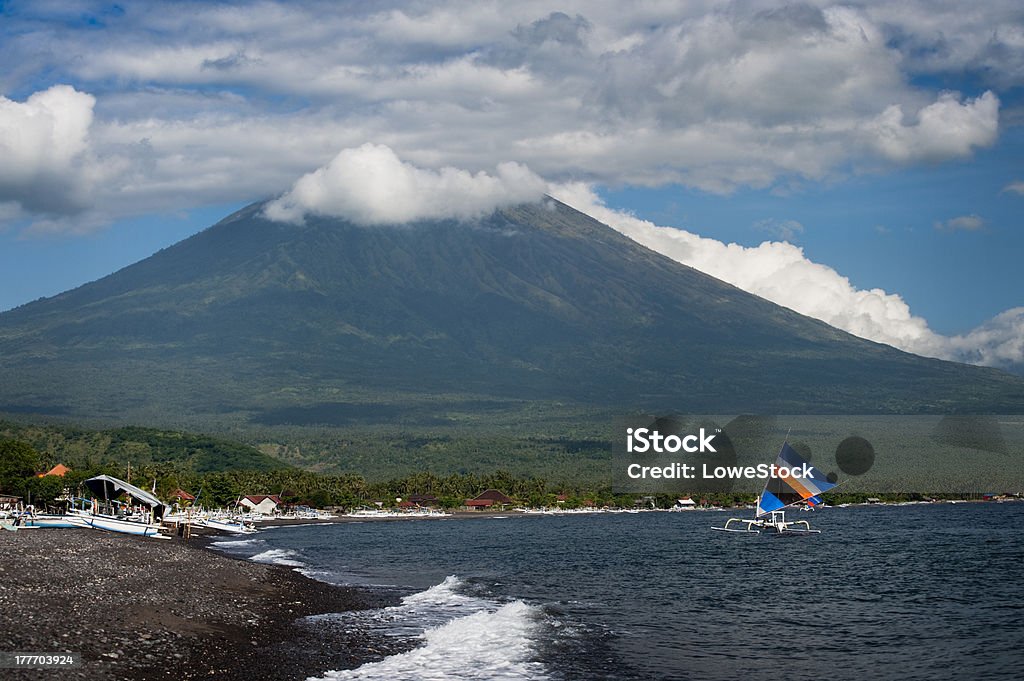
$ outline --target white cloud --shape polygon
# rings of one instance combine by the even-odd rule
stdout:
[[[1013,5],[975,7],[943,65],[921,58],[921,49],[939,51],[943,25],[930,17],[960,15],[957,9],[912,3],[905,9],[820,3],[639,3],[625,12],[618,7],[568,0],[554,10],[548,1],[395,3],[383,11],[371,3],[326,5],[296,1],[233,6],[197,3],[186,13],[156,12],[137,2],[121,15],[102,17],[107,29],[78,30],[53,6],[38,20],[15,18],[0,44],[0,62],[18,66],[0,75],[0,86],[11,92],[57,72],[73,78],[78,90],[103,89],[85,151],[76,160],[97,220],[208,203],[259,199],[282,192],[303,169],[327,164],[334,150],[374,140],[421,167],[491,172],[500,161],[515,158],[546,178],[633,185],[679,184],[724,194],[742,187],[771,188],[809,181],[833,181],[850,173],[964,157],[997,139],[1000,102],[991,91],[968,99],[919,85],[909,65],[932,72],[975,64],[983,76],[994,69],[980,56],[990,44],[1024,65],[1024,47],[1006,25]],[[37,212],[47,204],[9,183],[0,200],[15,200]],[[0,146],[12,133],[0,130]]]
[[[980,231],[985,225],[985,220],[976,214],[970,214],[949,219],[943,222],[937,222],[933,225],[937,230],[950,232],[957,231]]]
[[[619,186],[676,184],[725,194],[741,187],[784,189],[807,181],[833,183],[852,173],[963,158],[998,140],[1001,103],[996,93],[1024,85],[1024,17],[1017,1],[1001,0],[965,6],[952,1],[910,0],[901,3],[649,2],[629,6],[566,0],[554,8],[549,1],[390,3],[385,10],[372,3],[262,2],[240,6],[197,2],[181,13],[132,0],[126,11],[98,17],[107,27],[76,28],[89,7],[43,3],[6,17],[0,37],[0,93],[40,91],[21,102],[0,97],[0,225],[32,222],[35,232],[86,232],[123,217],[274,196],[291,187],[274,205],[282,218],[297,219],[307,210],[346,214],[367,222],[472,213],[531,193],[541,177]],[[956,356],[984,336],[967,334],[959,344],[934,333],[895,295],[879,290],[861,291],[790,244],[770,243],[751,249],[634,225],[638,235],[756,293],[870,338],[936,356]],[[382,187],[369,188],[345,168],[354,160],[387,173]],[[978,83],[978,90],[964,95],[938,91],[929,82]],[[803,225],[780,223],[765,224],[783,238],[793,238]],[[942,222],[944,229],[970,229],[975,215]],[[1008,333],[1014,324],[994,321],[985,339]],[[996,361],[1014,348],[977,353],[977,361]],[[1003,191],[1024,194],[1024,182],[1014,181]],[[55,73],[75,85],[49,87]],[[479,201],[464,198],[467,187],[483,195]]]
[[[306,214],[341,217],[359,224],[394,224],[424,219],[471,218],[488,213],[501,206],[541,200],[546,187],[544,181],[521,164],[508,162],[498,164],[494,176],[483,172],[472,173],[452,167],[443,167],[437,170],[421,168],[400,160],[393,150],[383,145],[365,144],[359,147],[343,150],[327,165],[300,178],[286,194],[267,205],[265,213],[270,219],[288,222],[300,222]]]
[[[885,157],[898,162],[935,161],[969,155],[975,147],[988,147],[995,141],[998,131],[999,99],[989,90],[977,98],[961,103],[955,93],[943,93],[937,101],[919,110],[916,115],[916,121],[908,124],[902,107],[891,105],[866,127],[871,142]]]
[[[990,366],[1005,366],[1024,362],[1024,307],[1018,307],[1003,312],[965,335],[952,337],[948,341],[957,357],[963,361]]]
[[[93,119],[94,97],[65,85],[57,85],[35,93],[21,103],[0,96],[0,202],[16,203],[24,210],[44,213],[62,213],[83,202],[80,159],[87,147],[89,130]]]
[[[879,289],[856,289],[848,279],[829,267],[809,260],[800,248],[786,242],[765,242],[756,247],[746,247],[733,243],[727,244],[679,229],[659,226],[626,213],[608,208],[590,187],[580,182],[549,187],[553,196],[610,226],[648,248],[768,300],[858,336],[920,355],[995,366],[1024,362],[1024,308],[1008,310],[964,336],[946,337],[932,331],[924,319],[913,315],[901,296]]]
[[[962,3],[955,0],[906,0],[898,3],[886,2],[872,3],[865,8],[872,20],[887,27],[893,48],[900,52],[907,69],[918,74],[962,75],[968,73],[982,82],[1002,88],[1010,88],[1024,84],[1024,30],[1020,3],[1010,0],[976,3],[967,11]]]

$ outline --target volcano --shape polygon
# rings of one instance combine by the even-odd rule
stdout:
[[[335,218],[309,217],[303,225],[277,223],[262,216],[263,203],[252,204],[196,235],[102,279],[0,314],[0,410],[112,421],[144,421],[194,425],[221,418],[249,421],[274,413],[281,424],[326,405],[343,405],[387,421],[410,409],[440,409],[457,402],[469,410],[487,410],[500,403],[539,403],[622,411],[639,409],[707,413],[1019,413],[1024,405],[1024,380],[999,371],[920,357],[856,337],[745,292],[652,251],[550,197],[541,202],[501,209],[481,219],[432,221],[390,226],[363,226]]]

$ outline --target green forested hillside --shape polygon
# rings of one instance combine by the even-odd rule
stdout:
[[[0,421],[0,439],[12,439],[28,443],[40,454],[40,465],[46,469],[60,462],[75,467],[88,467],[115,464],[122,466],[130,463],[138,469],[149,466],[162,467],[170,470],[201,473],[215,471],[248,470],[267,471],[290,467],[252,447],[223,439],[180,432],[137,427],[125,427],[100,431],[61,426],[27,425],[8,421]]]

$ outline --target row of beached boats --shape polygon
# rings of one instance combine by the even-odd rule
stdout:
[[[440,517],[449,517],[451,513],[432,508],[418,508],[412,509],[394,510],[379,508],[359,508],[343,515],[347,518],[368,519],[399,518]]]
[[[73,497],[68,500],[66,511],[59,513],[41,513],[30,507],[24,509],[15,517],[2,522],[3,529],[14,530],[37,528],[88,528],[151,537],[168,537],[161,533],[163,512],[166,506],[154,495],[126,482],[110,476],[100,475],[86,480],[84,484],[94,496],[90,498]]]
[[[39,528],[89,528],[155,538],[169,538],[180,526],[206,527],[217,531],[235,534],[251,534],[257,531],[253,523],[266,518],[257,514],[234,515],[222,512],[206,512],[200,509],[189,509],[180,513],[168,513],[168,507],[153,494],[122,480],[106,475],[99,475],[84,481],[85,485],[92,494],[92,498],[74,497],[66,498],[67,508],[61,513],[40,513],[30,506],[0,521],[0,526],[8,530],[17,530]]]

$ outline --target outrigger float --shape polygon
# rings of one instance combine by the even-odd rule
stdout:
[[[769,478],[758,500],[756,513],[753,519],[729,518],[723,527],[711,527],[717,531],[746,534],[757,534],[764,532],[776,535],[801,535],[820,534],[822,530],[812,529],[806,520],[786,521],[784,508],[802,503],[812,507],[822,503],[820,495],[836,486],[818,469],[812,466],[785,442],[782,447],[776,460],[775,469],[789,471],[797,470],[808,471],[808,476],[779,475]]]

